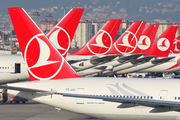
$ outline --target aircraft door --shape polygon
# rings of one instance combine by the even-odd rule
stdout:
[[[15,73],[21,73],[21,64],[19,63],[15,63]]]
[[[159,99],[162,100],[167,100],[168,94],[168,90],[161,90],[159,94]]]
[[[84,104],[84,99],[82,98],[76,98],[76,103],[79,104]],[[84,88],[77,88],[77,93],[75,94],[84,94]]]
[[[9,72],[14,74],[15,73],[21,73],[21,63],[9,63]]]

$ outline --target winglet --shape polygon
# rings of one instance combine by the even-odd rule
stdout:
[[[97,34],[93,36],[93,38],[85,45],[79,50],[74,53],[70,54],[71,55],[92,55],[101,54],[105,54],[109,51],[111,46],[112,46],[114,40],[117,33],[122,20],[120,19],[110,19],[112,20],[108,20],[106,24],[99,30]]]
[[[24,10],[23,8],[13,7],[15,8],[8,8],[11,19],[15,30],[24,59],[30,76],[31,81],[38,80],[51,80],[67,78],[74,78],[79,77],[63,57],[57,50],[49,41],[47,38],[37,26],[29,16]]]
[[[47,36],[49,39],[58,50],[65,58],[66,56],[68,51],[76,30],[79,23],[81,17],[83,13],[84,9],[80,8],[74,8],[70,10],[69,13],[68,12],[59,23],[47,34]]]

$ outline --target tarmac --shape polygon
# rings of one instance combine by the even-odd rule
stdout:
[[[99,120],[97,119],[91,118],[87,116],[78,114],[71,112],[63,110],[60,110],[58,113],[58,110],[53,107],[46,105],[31,101],[26,102],[28,103],[18,103],[20,104],[14,103],[0,103],[0,120]]]

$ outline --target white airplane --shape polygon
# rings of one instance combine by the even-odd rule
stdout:
[[[73,8],[51,31],[47,34],[47,36],[53,44],[55,44],[56,47],[61,54],[65,57],[69,48],[79,22],[82,15],[84,9],[80,8]],[[19,56],[13,55],[14,56],[6,55],[1,55],[0,58],[0,84],[11,82],[15,82],[20,81],[29,80],[29,76],[26,68],[25,63],[22,56],[18,55]],[[45,51],[46,48],[43,48],[41,49]],[[59,44],[56,44],[57,43]]]
[[[17,82],[22,81],[29,80],[29,76],[24,62],[23,57],[19,55],[20,56],[12,55],[1,55],[0,58],[0,84],[2,84],[12,82]]]
[[[44,34],[39,30],[35,24],[25,11],[21,8],[8,8],[12,21],[13,25],[15,29],[25,62],[30,76],[31,81],[9,84],[6,86],[0,85],[0,88],[7,88],[9,93],[32,100],[62,109],[98,118],[102,119],[121,120],[133,120],[137,119],[144,120],[180,120],[179,112],[180,110],[180,95],[178,91],[180,91],[179,85],[180,81],[176,79],[145,79],[111,78],[83,78],[77,75],[76,73],[58,51],[51,44]],[[37,46],[48,48],[47,51],[48,55],[42,53],[45,51],[42,51]],[[40,59],[43,58],[47,58],[47,55],[49,59]]]

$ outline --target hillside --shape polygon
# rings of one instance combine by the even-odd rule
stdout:
[[[76,7],[81,7],[85,8],[85,10],[83,14],[82,19],[93,20],[101,20],[116,19],[137,20],[145,20],[151,22],[152,22],[156,19],[159,19],[164,20],[168,19],[174,22],[179,22],[180,18],[179,16],[180,12],[180,0],[127,0],[76,0],[25,0],[7,0],[9,1],[2,0],[0,6],[0,21],[1,21],[3,17],[4,19],[8,18],[8,14],[7,7],[23,7],[32,16],[33,12],[37,11],[41,14],[41,18],[39,19],[47,19],[45,16],[50,13],[55,17],[52,19],[59,19],[63,17],[64,13],[67,13],[71,8]]]

